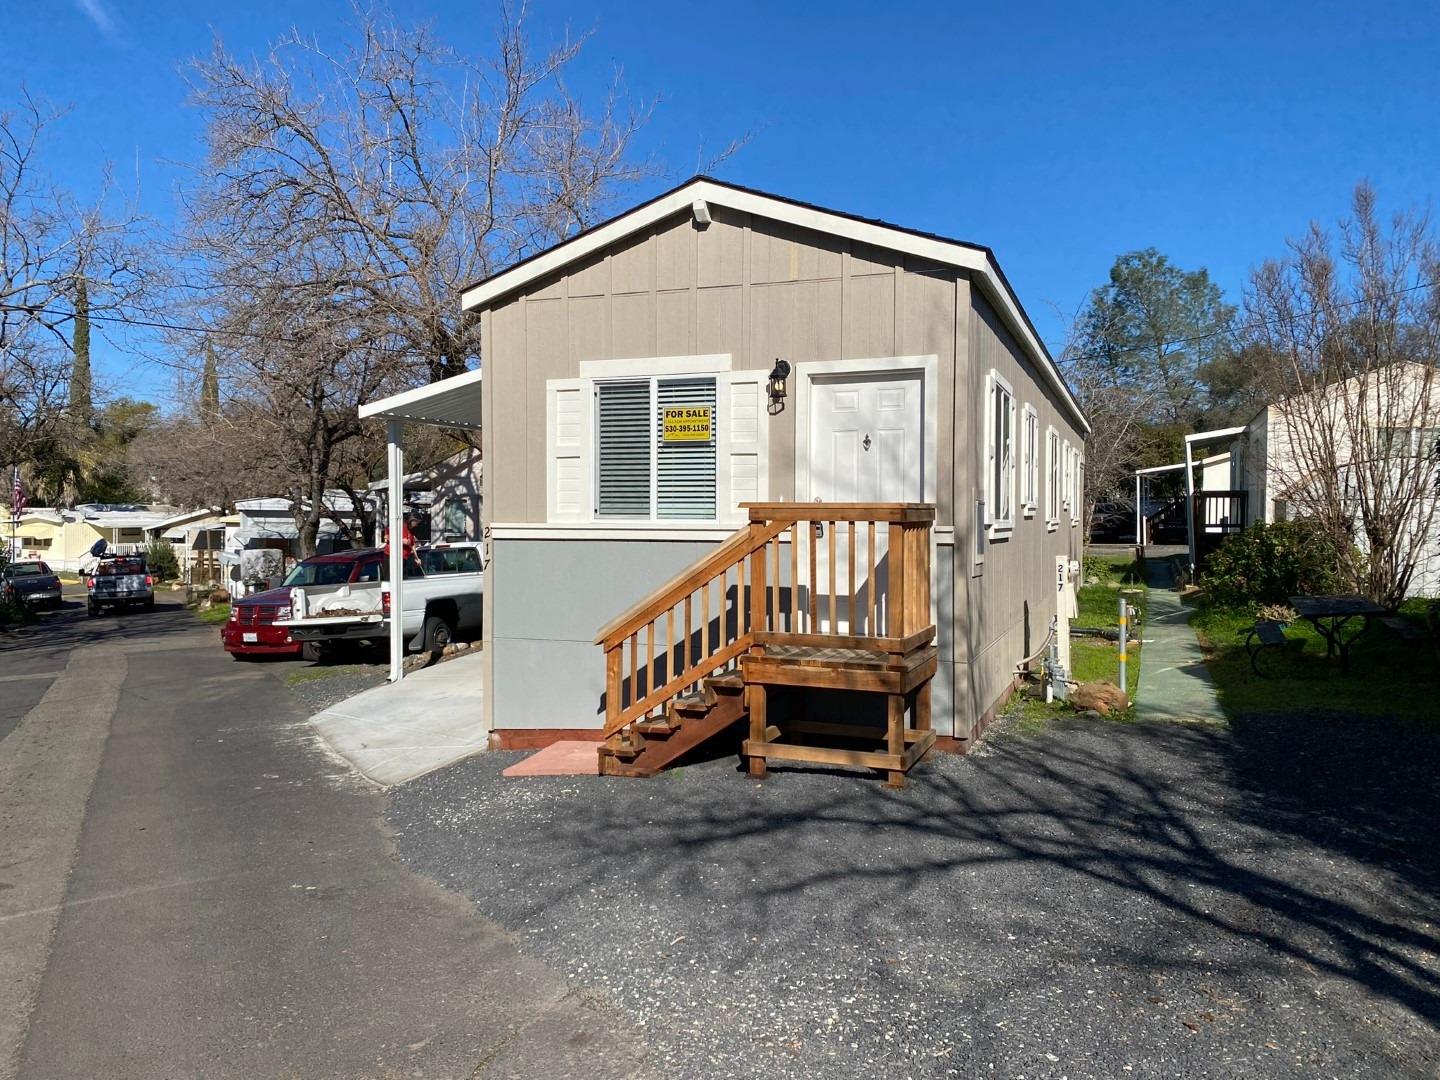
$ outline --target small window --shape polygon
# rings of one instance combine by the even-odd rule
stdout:
[[[1047,431],[1047,474],[1046,497],[1046,520],[1051,529],[1058,526],[1060,510],[1061,474],[1061,455],[1059,435],[1052,426]]]
[[[358,582],[371,582],[381,580],[381,563],[378,561],[373,561],[362,566],[355,580]]]
[[[1064,440],[1061,460],[1062,464],[1061,483],[1061,495],[1062,509],[1073,512],[1072,496],[1073,484],[1073,455],[1072,448],[1068,440]]]
[[[1015,408],[1012,388],[997,372],[991,371],[989,378],[989,389],[987,401],[987,466],[985,492],[985,502],[989,510],[989,523],[992,531],[1004,531],[1013,527],[1015,484]]]
[[[716,516],[716,380],[712,377],[675,377],[608,381],[596,383],[596,516],[602,518],[653,520],[714,520]]]
[[[1023,411],[1022,440],[1021,503],[1026,516],[1032,516],[1038,508],[1040,469],[1040,444],[1038,414],[1032,405],[1026,404]]]

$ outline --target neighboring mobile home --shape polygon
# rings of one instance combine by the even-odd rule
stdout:
[[[935,506],[928,599],[937,631],[932,713],[935,733],[966,747],[1014,689],[1018,664],[1042,650],[1063,587],[1056,564],[1079,559],[1086,420],[989,249],[807,205],[702,176],[469,288],[462,304],[484,324],[483,493],[489,543],[485,618],[486,718],[500,745],[531,745],[562,734],[599,731],[606,719],[607,670],[595,632],[655,588],[712,552],[746,521],[745,503],[903,503]],[[807,545],[822,561],[806,578],[823,579],[825,558],[845,562],[850,539]],[[804,606],[804,582],[795,579],[787,605]],[[801,560],[779,544],[775,563],[798,566]],[[405,420],[401,395],[394,410],[370,413]]]

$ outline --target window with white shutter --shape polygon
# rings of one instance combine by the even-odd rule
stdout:
[[[648,520],[715,520],[717,499],[716,378],[687,376],[597,381],[595,385],[596,428],[595,517],[603,519]],[[692,417],[687,424],[676,421],[676,416]],[[666,415],[672,420],[667,430]]]

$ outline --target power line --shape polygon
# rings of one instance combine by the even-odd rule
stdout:
[[[128,326],[177,332],[220,335],[299,345],[310,344],[295,338],[285,337],[278,338],[257,332],[210,326],[198,326],[144,319],[122,315],[91,312],[88,317],[92,321],[113,323]],[[1306,318],[1325,310],[1318,307],[1281,318],[1267,320],[1159,341],[1141,340],[1133,348],[1167,348],[1177,345],[1192,344]],[[1440,286],[1440,280],[1431,280],[1382,294],[1333,305],[1334,308],[1346,309],[1383,299],[1391,299],[1424,289]],[[18,311],[72,318],[75,312],[60,309],[16,307]],[[1106,351],[1098,350],[1066,357],[1056,363],[1069,363],[1106,356]],[[370,345],[371,349],[399,355],[412,351],[388,346]],[[904,271],[921,276],[939,276],[951,274],[952,270]]]

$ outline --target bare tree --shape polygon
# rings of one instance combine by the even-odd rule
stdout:
[[[631,142],[645,115],[625,110],[617,86],[608,86],[598,110],[588,110],[560,79],[584,39],[536,54],[524,33],[524,9],[502,8],[493,54],[479,60],[459,56],[422,29],[404,28],[385,15],[360,14],[355,45],[336,54],[296,31],[279,40],[261,62],[242,62],[220,46],[193,66],[193,99],[206,114],[208,154],[187,204],[187,252],[198,271],[186,303],[197,303],[224,339],[217,344],[227,391],[261,417],[297,506],[314,504],[339,477],[340,447],[363,434],[354,409],[369,396],[466,371],[480,356],[479,324],[460,312],[461,288],[592,223],[621,187],[647,174],[647,165],[631,162]],[[315,521],[301,522],[308,550]]]
[[[1314,224],[1285,259],[1264,264],[1253,276],[1247,298],[1246,334],[1278,359],[1270,370],[1272,423],[1267,454],[1289,516],[1312,520],[1329,540],[1339,571],[1355,590],[1388,607],[1401,601],[1437,524],[1437,441],[1440,431],[1440,254],[1426,214],[1400,213],[1386,226],[1379,218],[1374,190],[1362,183],[1354,192],[1353,213],[1332,233]]]
[[[0,112],[0,452],[1,464],[29,463],[39,449],[65,446],[72,420],[83,426],[83,418],[65,415],[71,365],[71,338],[77,308],[84,307],[92,317],[125,310],[137,301],[146,283],[139,254],[141,218],[126,209],[112,215],[108,210],[110,183],[102,177],[101,194],[87,206],[45,176],[39,159],[47,131],[61,114],[23,91],[16,106]]]

